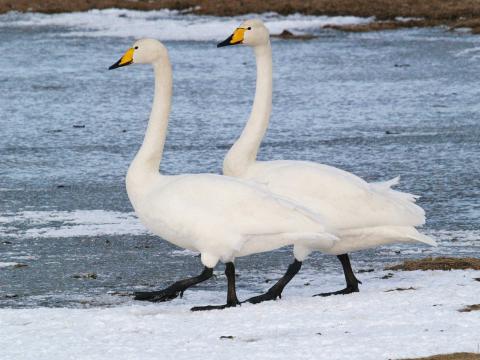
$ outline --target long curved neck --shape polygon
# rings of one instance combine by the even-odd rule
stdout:
[[[154,98],[151,112],[143,142],[129,169],[129,173],[142,178],[152,175],[160,175],[158,173],[165,143],[169,115],[171,106],[172,88],[172,73],[170,61],[167,57],[163,57],[162,59],[153,64],[155,79],[155,87]]]
[[[225,175],[240,176],[255,162],[260,145],[267,129],[272,107],[272,56],[270,42],[266,44],[254,48],[256,59],[257,75],[255,97],[251,113],[244,129],[240,137],[234,144],[225,157],[223,169]]]

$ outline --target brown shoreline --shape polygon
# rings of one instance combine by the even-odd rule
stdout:
[[[469,269],[476,270],[480,270],[480,259],[476,258],[464,257],[429,257],[419,259],[407,260],[400,264],[386,267],[385,270],[403,271],[430,270],[440,270],[444,271],[453,270],[464,270]],[[480,281],[480,280],[475,279],[476,281]]]
[[[254,13],[275,12],[285,15],[295,13],[314,15],[375,17],[377,21],[370,24],[349,26],[338,26],[333,28],[348,31],[369,31],[416,27],[427,27],[444,25],[451,29],[462,28],[471,28],[473,33],[480,33],[480,1],[470,0],[427,0],[423,1],[413,0],[246,0],[231,1],[223,0],[68,0],[0,0],[0,13],[11,11],[51,13],[82,11],[94,9],[119,8],[138,10],[155,10],[162,9],[183,10],[202,15],[228,16]],[[415,18],[407,21],[398,20],[398,17]]]
[[[406,360],[480,360],[480,354],[478,353],[454,353],[450,354],[445,354],[430,356],[429,357],[415,358],[403,359]]]

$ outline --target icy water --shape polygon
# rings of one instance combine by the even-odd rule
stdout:
[[[251,49],[239,47],[217,49],[214,44],[228,36],[241,19],[201,17],[165,12],[139,12],[114,10],[52,16],[7,14],[0,17],[0,307],[63,306],[106,306],[132,301],[114,293],[163,286],[176,279],[200,272],[199,258],[149,234],[135,218],[125,192],[124,181],[126,170],[141,142],[150,109],[153,83],[151,68],[140,66],[110,71],[106,68],[119,58],[136,37],[153,36],[165,41],[174,67],[174,96],[169,133],[162,169],[165,173],[220,172],[223,156],[241,131],[252,104],[255,81],[255,65]],[[349,34],[320,28],[325,24],[363,22],[369,19],[290,16],[286,18],[268,14],[268,27],[277,33],[286,28],[299,32],[316,33],[319,37],[308,42],[273,40],[274,70],[274,108],[270,127],[260,152],[260,159],[306,159],[337,166],[375,182],[402,175],[399,189],[422,195],[419,204],[427,210],[428,220],[425,231],[438,239],[440,246],[434,250],[422,245],[392,246],[352,254],[356,270],[381,269],[386,263],[428,255],[480,256],[478,220],[480,188],[480,96],[479,89],[480,37],[462,33],[448,32],[441,28],[360,34]],[[265,279],[278,278],[292,258],[289,249],[238,259],[238,288],[253,292],[266,288]],[[306,262],[301,281],[341,273],[335,257],[315,254]],[[223,267],[218,266],[218,278],[199,288],[224,291]]]

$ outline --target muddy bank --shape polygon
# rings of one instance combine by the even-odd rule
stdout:
[[[427,270],[465,270],[467,269],[480,270],[480,259],[474,258],[464,258],[442,257],[438,257],[436,258],[429,258],[412,260],[408,260],[401,264],[388,267],[384,270],[399,270],[404,271]]]
[[[84,11],[92,9],[119,8],[142,10],[171,9],[188,11],[198,14],[222,16],[227,16],[254,13],[260,13],[272,11],[281,14],[301,13],[311,15],[348,15],[364,17],[376,16],[377,22],[367,25],[337,27],[338,29],[350,31],[367,31],[393,29],[407,27],[416,27],[446,25],[451,28],[469,27],[475,32],[480,32],[480,2],[468,0],[430,0],[426,1],[408,0],[313,0],[309,1],[297,0],[252,0],[238,1],[216,0],[67,0],[0,0],[0,13],[11,11],[29,11],[49,13]],[[398,18],[415,18],[406,21]]]
[[[480,360],[480,354],[476,353],[451,353],[453,354],[448,354],[436,355],[428,357],[417,358],[405,359],[403,360]]]

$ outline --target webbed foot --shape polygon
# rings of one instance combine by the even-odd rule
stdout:
[[[238,302],[228,303],[224,305],[215,305],[199,306],[191,308],[191,311],[202,311],[217,310],[221,310],[232,307],[240,306],[242,304],[241,303],[237,301]]]
[[[349,286],[344,289],[338,291],[332,292],[321,293],[319,294],[313,295],[314,297],[316,296],[320,296],[325,297],[333,295],[344,295],[359,292],[359,290],[358,286],[354,287],[353,286]]]
[[[253,304],[257,304],[266,301],[273,301],[279,298],[281,298],[281,292],[271,291],[269,291],[273,289],[270,289],[270,290],[263,294],[256,296],[250,298],[242,302],[246,303],[245,302]]]
[[[201,274],[197,276],[190,278],[184,279],[176,282],[170,286],[162,290],[149,292],[134,292],[134,299],[139,301],[162,302],[169,301],[174,299],[178,297],[182,297],[185,290],[197,284],[207,280],[213,276],[213,269],[211,268],[205,267]]]
[[[174,290],[164,289],[164,290],[148,292],[134,292],[134,300],[142,301],[159,302],[163,302],[172,300],[178,297],[178,296],[182,297],[184,291]]]

